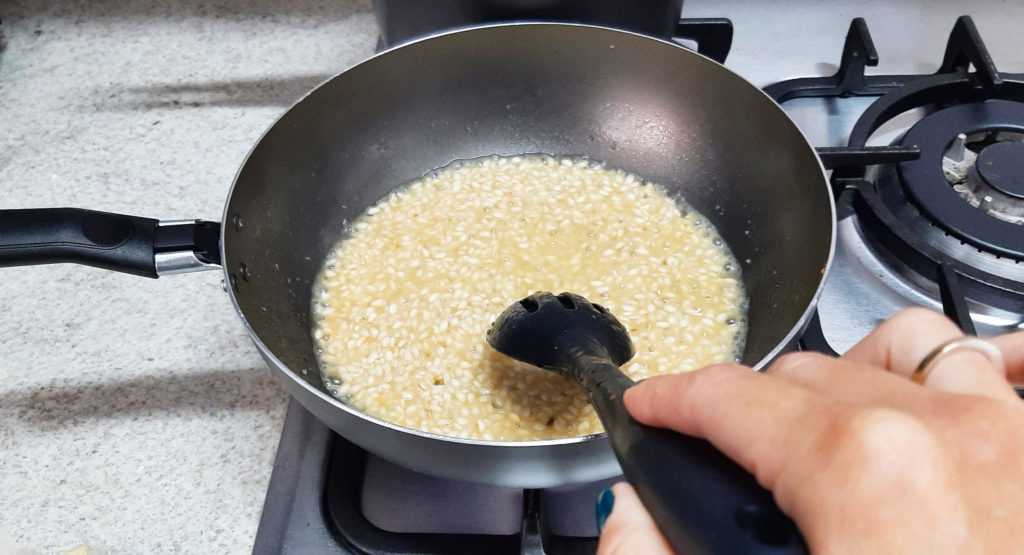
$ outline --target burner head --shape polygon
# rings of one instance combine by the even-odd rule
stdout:
[[[1024,199],[1024,142],[1010,141],[1012,142],[999,142],[984,148],[978,155],[976,162],[976,170],[985,183],[1000,193],[1016,199]]]
[[[1024,131],[1024,103],[998,100],[956,105],[931,113],[913,126],[902,139],[902,145],[917,145],[922,153],[920,159],[899,164],[898,171],[901,185],[907,197],[929,222],[960,242],[971,245],[981,252],[1016,261],[1024,260]]]
[[[1024,102],[991,100],[959,104],[934,111],[917,122],[899,141],[905,146],[917,146],[922,154],[918,160],[878,166],[864,175],[873,182],[859,190],[852,207],[858,215],[866,240],[911,281],[923,286],[936,282],[939,265],[947,265],[965,279],[961,281],[965,296],[986,306],[1024,315],[1024,199],[1016,196],[1021,158],[1017,155],[1024,143]]]
[[[1024,223],[1024,134],[1009,131],[967,133],[958,134],[944,154],[942,165],[946,180],[967,203],[993,217],[1015,224]]]

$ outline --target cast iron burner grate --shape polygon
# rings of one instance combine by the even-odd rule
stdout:
[[[856,96],[878,96],[853,126],[847,147],[818,149],[826,166],[833,171],[831,183],[837,199],[837,215],[841,220],[855,213],[866,237],[884,258],[938,285],[944,310],[968,334],[976,333],[966,299],[1015,313],[1024,313],[1024,227],[1012,220],[1024,212],[1024,176],[1020,154],[1024,133],[1024,75],[998,72],[970,16],[961,16],[954,24],[939,71],[929,75],[865,75],[865,67],[878,65],[878,57],[865,21],[858,17],[851,22],[838,70],[833,76],[791,79],[767,86],[764,91],[781,103],[800,97],[841,98]],[[916,108],[929,112],[892,147],[865,147],[872,133],[892,118]],[[800,343],[804,348],[833,353],[815,316]]]
[[[337,435],[293,399],[289,403],[283,431],[253,549],[253,554],[308,553],[425,554],[433,555],[469,553],[503,554],[530,553],[588,554],[596,551],[597,537],[561,535],[554,530],[552,514],[565,509],[552,496],[550,506],[545,502],[547,490],[524,490],[522,497],[522,522],[518,532],[504,535],[391,532],[377,527],[368,518],[363,502],[363,489],[367,482],[367,452]],[[586,500],[586,513],[591,514],[599,491],[612,481],[602,481],[581,489]],[[436,510],[447,511],[453,508],[442,502]],[[459,487],[461,483],[447,482],[446,487]]]
[[[324,517],[339,543],[356,553],[392,554],[409,553],[436,555],[459,553],[475,554],[562,553],[571,555],[595,553],[597,546],[597,538],[560,536],[554,533],[548,524],[540,490],[523,490],[522,527],[518,533],[505,535],[421,533],[399,533],[382,530],[368,520],[361,503],[361,487],[365,484],[367,452],[335,434],[330,460],[324,500]]]

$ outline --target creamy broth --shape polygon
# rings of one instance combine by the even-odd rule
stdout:
[[[403,186],[367,210],[350,228],[325,261],[314,291],[314,331],[324,380],[333,394],[364,412],[404,426],[448,436],[493,440],[535,440],[600,433],[602,426],[579,386],[557,375],[509,359],[490,349],[484,338],[491,323],[505,307],[537,290],[574,292],[605,306],[628,328],[637,353],[622,369],[634,379],[692,370],[713,363],[738,360],[743,348],[747,304],[737,261],[709,221],[682,200],[669,198],[659,186],[588,160],[532,155],[460,162]]]

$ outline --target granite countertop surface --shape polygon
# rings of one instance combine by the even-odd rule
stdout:
[[[251,551],[288,398],[261,361],[223,291],[219,271],[149,280],[80,266],[62,265],[0,269],[0,553],[58,553],[85,543],[103,553],[243,553]],[[113,2],[15,0],[0,3],[0,208],[74,206],[164,219],[199,218],[218,221],[236,170],[264,130],[295,100],[322,81],[371,55],[377,38],[369,0],[133,0]]]
[[[149,280],[80,266],[61,265],[0,269],[0,554],[59,553],[84,544],[101,553],[246,553],[251,551],[284,416],[287,395],[269,374],[222,291],[220,271]],[[369,0],[126,0],[108,3],[82,0],[5,0],[0,11],[0,208],[73,206],[164,219],[218,219],[237,168],[266,128],[293,102],[321,82],[373,53],[377,34]],[[881,0],[823,3],[804,0],[789,3],[784,49],[765,48],[763,34],[778,35],[763,24],[779,10],[774,3],[734,0],[728,10],[716,1],[687,0],[687,17],[730,16],[737,29],[728,65],[759,86],[788,76],[833,73],[838,56],[850,17],[867,16],[880,53],[892,53],[877,70],[896,73],[933,71],[956,14],[974,13],[995,60],[1018,72],[1021,58],[1016,35],[1024,3],[958,1],[912,6]],[[815,144],[829,144],[821,135],[809,134]]]

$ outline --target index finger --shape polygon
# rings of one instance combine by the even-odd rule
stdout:
[[[624,396],[625,405],[634,418],[647,425],[670,428],[685,434],[707,439],[719,450],[755,476],[762,486],[774,490],[780,475],[790,457],[806,450],[808,443],[818,436],[821,429],[845,404],[830,400],[803,387],[768,374],[758,373],[747,367],[729,364],[713,366],[687,373],[650,378],[627,390]],[[780,507],[787,511],[783,499],[779,499]]]

